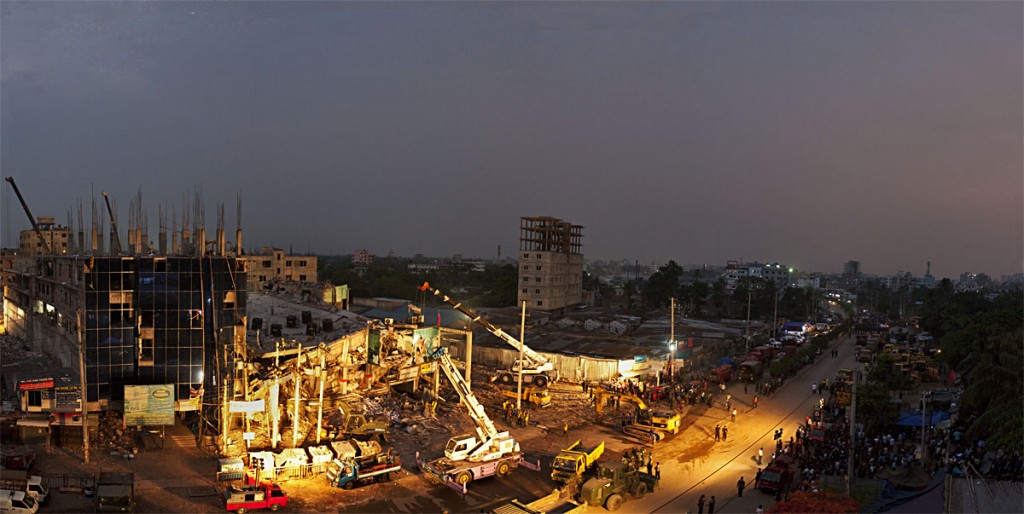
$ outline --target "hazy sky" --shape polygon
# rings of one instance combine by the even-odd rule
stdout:
[[[67,211],[106,189],[117,201],[123,228],[131,195],[141,188],[155,240],[158,204],[177,204],[202,186],[208,229],[215,228],[217,202],[226,204],[228,233],[234,234],[235,198],[241,192],[246,247],[269,245],[327,254],[367,249],[376,254],[491,257],[516,255],[520,216],[555,216],[583,226],[585,258],[723,264],[726,260],[777,261],[807,271],[839,271],[846,260],[860,260],[864,273],[925,272],[926,260],[939,278],[969,271],[995,275],[1022,272],[1024,257],[1024,2],[605,2],[571,3],[485,2],[226,2],[1,2],[0,7],[0,163],[4,175],[14,176],[34,213],[67,222]],[[4,183],[4,244],[29,225]]]

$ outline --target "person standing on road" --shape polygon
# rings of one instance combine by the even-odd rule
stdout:
[[[759,485],[762,475],[762,469],[759,467],[757,470],[755,477],[755,489],[759,489]]]
[[[764,453],[763,448],[762,446],[758,451],[757,461],[759,466],[762,465],[763,453]]]
[[[758,405],[758,401],[759,399],[757,395],[754,395],[753,399],[752,400],[752,409],[756,409]]]
[[[728,431],[727,427],[722,427],[722,440],[723,442],[727,440],[727,437]]]
[[[714,514],[714,511],[716,500],[714,495],[712,495],[708,504],[708,514]]]
[[[705,502],[705,495],[701,494],[697,502],[697,508],[698,506],[697,514],[703,514]]]
[[[757,508],[754,510],[755,514],[763,514],[764,510],[762,505],[759,504]]]
[[[564,422],[563,427],[563,436],[566,438],[568,438],[568,423],[566,422]]]
[[[734,408],[731,413],[731,421],[735,422],[736,420],[737,413],[737,409]]]
[[[744,382],[744,394],[747,394],[748,392],[748,382]]]
[[[742,497],[744,488],[745,488],[745,482],[744,477],[741,476],[737,483],[738,493],[738,497]]]
[[[813,394],[815,394],[817,391],[817,383],[812,383],[811,387],[812,393]]]
[[[715,429],[715,441],[719,441],[720,439],[721,428],[720,425],[716,424]]]

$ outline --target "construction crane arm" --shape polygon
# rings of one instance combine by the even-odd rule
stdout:
[[[498,327],[489,322],[473,311],[429,285],[429,282],[425,282],[418,290],[430,292],[435,296],[439,297],[444,302],[450,305],[470,318],[473,322],[477,322],[483,326],[494,335],[518,350],[521,345],[523,354],[531,367],[541,371],[547,371],[552,370],[553,366],[548,359],[544,357],[516,339]]]
[[[118,233],[116,225],[116,219],[112,210],[107,192],[103,191],[102,195],[104,198],[110,219],[111,223],[111,230],[113,237],[111,241],[112,247],[112,253],[120,253],[121,247]]]
[[[469,414],[476,424],[481,440],[488,440],[494,438],[499,433],[491,420],[487,415],[482,404],[477,400],[471,390],[470,386],[459,372],[445,348],[439,346],[432,352],[431,356],[449,380],[460,397],[461,401],[467,406]]]
[[[51,252],[50,248],[38,226],[36,219],[32,214],[13,178],[9,176],[4,179],[10,183],[25,212],[28,217],[34,231],[38,237],[45,254],[50,254]]]

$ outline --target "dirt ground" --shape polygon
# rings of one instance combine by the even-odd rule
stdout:
[[[560,449],[580,438],[587,446],[605,440],[608,456],[615,457],[638,443],[618,432],[615,410],[605,413],[606,424],[594,424],[595,413],[588,397],[577,384],[557,383],[550,386],[552,407],[531,410],[529,426],[512,428],[504,421],[500,407],[503,397],[499,388],[483,379],[487,369],[474,370],[474,391],[499,430],[510,430],[530,461],[539,461],[544,466],[540,474],[521,468],[505,480],[488,479],[470,483],[470,492],[465,497],[419,473],[414,460],[418,451],[427,459],[441,455],[447,439],[453,435],[473,432],[474,424],[449,388],[448,401],[440,402],[434,420],[424,416],[422,402],[398,393],[368,402],[391,421],[390,443],[401,456],[404,469],[387,483],[372,484],[350,491],[329,487],[323,477],[282,482],[281,486],[290,496],[288,511],[308,512],[480,512],[509,497],[529,499],[552,488],[547,465]],[[216,512],[224,510],[221,495],[226,484],[216,482],[216,457],[204,455],[197,447],[192,433],[180,424],[168,428],[163,449],[143,449],[131,460],[93,448],[89,464],[82,463],[81,448],[41,450],[34,471],[41,474],[98,474],[102,471],[130,471],[135,472],[137,512]],[[92,512],[92,500],[79,491],[61,491],[53,487],[52,498],[42,512]],[[569,422],[569,437],[562,434],[562,422]]]

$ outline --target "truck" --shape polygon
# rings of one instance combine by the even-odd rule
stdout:
[[[767,492],[775,492],[784,491],[791,481],[793,477],[793,473],[788,456],[782,455],[773,460],[762,472],[758,487],[758,489]]]
[[[556,489],[547,495],[531,502],[525,504],[514,499],[507,503],[498,506],[491,510],[491,514],[578,514],[586,511],[589,506],[585,503],[580,503],[572,500],[566,492],[560,489]]]
[[[27,447],[23,446],[5,445],[0,446],[0,468],[12,470],[30,470],[36,459],[36,452]]]
[[[38,511],[39,505],[33,498],[23,491],[16,491],[0,489],[0,512],[16,514],[34,514]]]
[[[509,385],[516,383],[521,368],[523,383],[544,389],[551,380],[551,373],[554,369],[553,363],[541,355],[460,303],[430,286],[429,282],[425,282],[419,287],[420,291],[429,292],[454,308],[467,316],[474,322],[478,323],[491,333],[517,350],[521,349],[523,357],[521,361],[517,359],[510,370],[499,370],[497,374],[492,377],[492,381],[496,380],[502,384]]]
[[[756,360],[749,360],[741,363],[738,368],[738,379],[742,382],[754,382],[760,379],[763,374],[763,362]]]
[[[726,383],[732,379],[733,369],[731,365],[725,364],[714,368],[708,372],[707,379],[712,382],[717,383]]]
[[[357,486],[375,482],[385,482],[390,480],[390,474],[401,470],[400,456],[389,448],[387,452],[379,453],[366,458],[352,457],[340,459],[336,458],[329,465],[326,472],[326,478],[329,485],[346,489],[351,489]]]
[[[101,472],[96,484],[95,501],[97,512],[134,512],[136,504],[134,497],[134,472]]]
[[[580,501],[592,507],[604,506],[608,511],[617,511],[625,501],[625,496],[628,492],[632,497],[639,499],[643,498],[647,492],[654,489],[658,483],[657,477],[643,472],[631,464],[620,462],[599,463],[594,476],[582,484],[580,491]]]
[[[462,403],[466,405],[469,414],[476,425],[476,434],[463,434],[451,437],[446,445],[443,456],[429,461],[422,461],[417,454],[417,463],[421,469],[438,478],[448,486],[465,492],[465,486],[472,481],[496,475],[502,478],[521,464],[533,468],[530,464],[525,462],[518,444],[507,431],[498,432],[493,423],[448,354],[446,348],[439,346],[429,354],[439,369],[449,380],[458,394]]]
[[[226,511],[236,511],[241,514],[253,509],[268,509],[275,511],[288,505],[288,496],[277,484],[267,481],[263,481],[258,484],[252,484],[239,486],[233,485],[227,487],[224,494]]]
[[[41,476],[31,475],[26,471],[20,470],[11,470],[5,469],[0,471],[0,489],[5,489],[15,491],[24,491],[40,504],[45,504],[48,497],[48,489],[42,484],[42,480]]]
[[[582,441],[578,440],[567,448],[560,451],[551,464],[551,479],[556,482],[567,482],[577,476],[581,476],[596,463],[603,454],[605,447],[604,441],[592,448],[586,448],[581,445]]]
[[[551,395],[547,389],[543,389],[532,387],[525,387],[522,392],[522,401],[528,405],[532,405],[539,408],[544,408],[550,406]],[[517,391],[506,390],[502,392],[505,398],[510,399],[514,402],[517,398]]]

